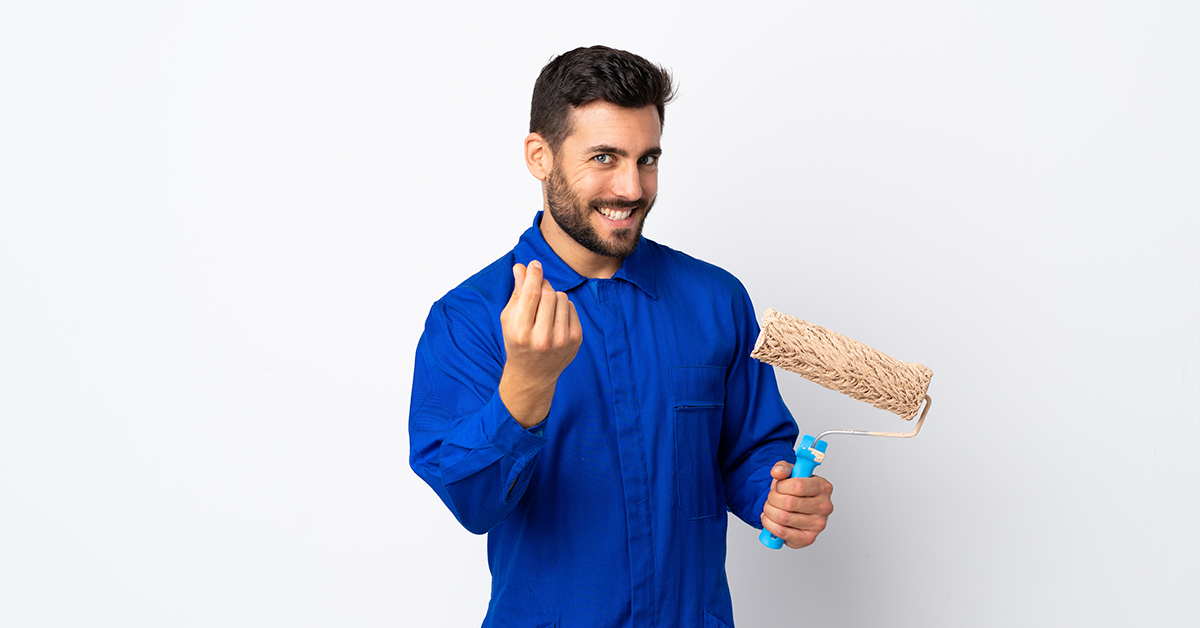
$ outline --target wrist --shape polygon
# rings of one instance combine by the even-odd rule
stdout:
[[[539,379],[521,377],[506,368],[499,384],[499,397],[509,413],[522,427],[527,429],[544,421],[548,416],[556,385],[556,379],[547,382]]]

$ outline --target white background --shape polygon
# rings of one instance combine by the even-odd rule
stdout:
[[[821,472],[835,484],[836,514],[815,547],[770,553],[745,524],[731,522],[729,570],[740,627],[779,624],[857,626],[1197,626],[1200,620],[1200,121],[1200,10],[1194,2],[1040,2],[771,3],[767,4],[509,3],[279,2],[7,2],[0,13],[0,626],[476,626],[489,594],[483,538],[467,534],[408,467],[406,425],[413,353],[430,303],[512,246],[542,201],[520,158],[533,79],[551,55],[594,42],[632,50],[674,70],[681,96],[667,112],[659,200],[646,235],[731,270],[745,282],[758,308],[774,307],[932,368],[934,405],[922,435],[910,441],[835,439]],[[784,394],[807,433],[829,428],[905,429],[893,416],[781,372]]]

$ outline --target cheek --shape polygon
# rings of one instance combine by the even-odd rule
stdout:
[[[652,198],[656,196],[657,190],[657,171],[653,172],[642,175],[640,184],[643,192],[643,196],[647,198]]]
[[[604,177],[594,173],[584,173],[573,178],[570,182],[570,188],[583,199],[588,199],[594,196],[597,190],[603,188],[605,182]]]

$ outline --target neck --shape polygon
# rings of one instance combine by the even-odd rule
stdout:
[[[539,228],[550,247],[568,266],[584,277],[598,279],[610,279],[623,266],[624,258],[616,258],[600,255],[579,244],[556,223],[549,210],[545,208]]]

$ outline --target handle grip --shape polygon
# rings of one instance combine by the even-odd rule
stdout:
[[[813,446],[814,437],[805,434],[796,452],[796,460],[791,477],[812,477],[813,470],[822,463],[817,461],[813,449],[823,454],[826,450],[828,444],[824,441],[820,441]],[[759,541],[768,548],[778,550],[784,546],[784,541],[772,534],[765,528],[760,532]]]

